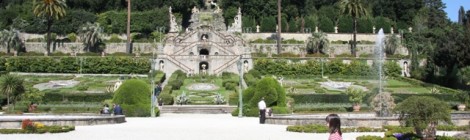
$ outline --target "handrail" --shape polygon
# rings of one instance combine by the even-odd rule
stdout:
[[[234,56],[231,60],[227,62],[218,68],[214,70],[214,74],[218,74],[219,73],[226,68],[232,65],[233,65],[233,63],[237,62],[237,61],[239,57],[240,56]]]
[[[190,68],[177,60],[171,56],[168,56],[169,59],[167,59],[176,65],[181,68],[187,73],[192,69]]]

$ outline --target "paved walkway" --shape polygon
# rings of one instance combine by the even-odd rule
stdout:
[[[295,133],[286,131],[286,126],[282,125],[258,124],[258,119],[250,117],[241,118],[233,117],[228,114],[216,115],[194,114],[164,114],[160,117],[156,118],[126,118],[127,122],[122,124],[86,126],[77,126],[76,130],[68,133],[52,134],[0,134],[0,140],[89,140],[152,140],[156,139],[165,140],[327,140],[329,134]],[[355,140],[356,136],[367,135],[372,135],[383,136],[383,132],[379,133],[347,133],[343,134],[343,140]]]

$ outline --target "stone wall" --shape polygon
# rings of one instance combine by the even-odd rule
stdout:
[[[35,122],[39,122],[44,124],[47,125],[55,125],[66,126],[64,125],[73,126],[83,126],[90,125],[113,124],[122,123],[126,122],[125,117],[124,115],[118,115],[114,116],[108,115],[86,116],[68,116],[64,115],[60,116],[46,115],[36,115],[32,114],[34,115],[12,116],[3,116],[0,120],[0,129],[16,129],[21,128],[21,126],[23,119],[29,119]]]
[[[82,43],[56,43],[58,44],[53,44],[50,49],[51,49],[51,52],[59,52],[68,54],[73,52],[72,48],[77,48],[74,50],[78,53],[83,53],[87,51],[83,48],[85,48]],[[132,44],[133,48],[133,53],[139,52],[142,53],[152,53],[153,51],[153,46],[157,45],[161,45],[160,44],[146,43],[134,43]],[[44,53],[46,50],[46,43],[36,42],[28,42],[25,44],[26,52],[31,52]],[[122,53],[126,52],[126,43],[108,43],[106,46],[105,53],[111,54],[110,53],[122,52]],[[0,46],[0,52],[5,52],[7,51],[6,47],[4,47]]]
[[[277,45],[275,44],[254,43],[253,43],[251,45],[251,52],[255,52],[268,53],[269,51],[273,54],[277,54]],[[282,53],[287,53],[300,54],[300,50],[306,46],[306,44],[282,44]],[[350,45],[348,44],[330,44],[330,48],[332,49],[334,53],[332,54],[336,55],[347,54],[351,54],[350,51]],[[373,54],[374,52],[375,45],[373,44],[358,44],[357,47],[357,53],[358,55],[365,54]],[[410,55],[408,51],[405,47],[401,46],[396,49],[395,55],[396,54],[405,55],[405,56]],[[331,54],[330,51],[329,54]]]
[[[259,39],[263,39],[274,38],[276,37],[276,33],[243,33],[242,36],[247,42]],[[302,41],[306,41],[310,36],[311,38],[311,33],[282,33],[281,36],[284,40],[293,39]],[[348,41],[353,39],[353,34],[340,33],[336,34],[332,33],[327,34],[329,41]],[[357,41],[366,41],[375,42],[377,38],[377,34],[357,34]],[[389,35],[391,34],[387,34],[385,35]]]
[[[344,113],[339,115],[341,119],[342,126],[349,127],[381,127],[385,125],[401,125],[397,117],[377,117],[373,116],[354,113]],[[291,115],[283,116],[275,116],[267,117],[266,123],[270,124],[287,125],[301,125],[314,124],[325,125],[325,117],[328,115],[326,114],[322,115],[315,115],[311,116],[305,115],[289,116]],[[451,120],[454,125],[461,126],[468,125],[470,121],[470,117],[468,113],[451,113]]]

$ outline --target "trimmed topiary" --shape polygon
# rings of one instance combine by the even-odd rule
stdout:
[[[113,100],[114,103],[120,104],[123,109],[124,114],[127,116],[135,116],[139,117],[150,116],[150,96],[151,92],[150,88],[148,84],[141,80],[135,79],[129,79],[131,80],[126,80],[119,88],[115,93]]]

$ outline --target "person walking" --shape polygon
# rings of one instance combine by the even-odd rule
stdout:
[[[260,124],[264,124],[265,123],[266,111],[266,104],[264,100],[264,96],[261,100],[261,101],[258,102],[258,106],[260,113],[259,111],[260,115],[259,113],[260,120]]]
[[[328,124],[329,130],[330,135],[328,139],[329,140],[342,140],[341,124],[340,117],[336,114],[329,114],[326,118],[327,126]]]

